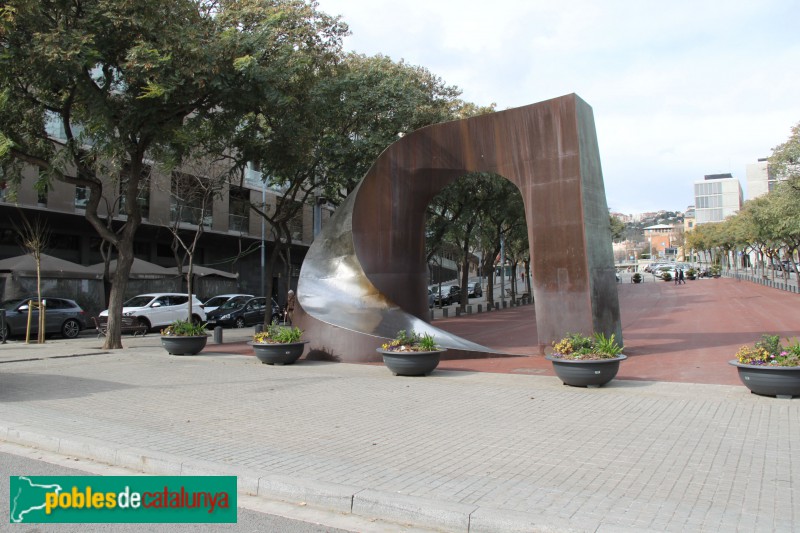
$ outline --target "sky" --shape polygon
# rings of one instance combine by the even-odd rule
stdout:
[[[796,0],[706,0],[658,2],[647,0],[546,0],[318,0],[320,11],[339,16],[350,26],[351,35],[345,39],[344,49],[368,55],[381,54],[425,68],[462,91],[462,99],[481,105],[496,104],[498,111],[575,93],[593,108],[608,205],[611,211],[630,214],[661,210],[682,211],[694,203],[693,183],[707,174],[729,173],[740,180],[746,196],[746,165],[771,155],[772,149],[788,139],[791,127],[800,121],[800,29],[800,3]]]

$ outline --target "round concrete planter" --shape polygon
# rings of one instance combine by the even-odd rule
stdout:
[[[440,354],[446,350],[423,352],[405,351],[401,352],[376,349],[382,355],[385,366],[396,376],[418,376],[429,375],[438,365],[440,361]]]
[[[788,399],[794,396],[800,396],[800,367],[786,367],[763,365],[753,365],[743,364],[731,359],[730,364],[737,367],[740,380],[754,394],[777,397],[783,399]]]
[[[253,347],[255,355],[263,364],[274,365],[289,365],[295,363],[302,355],[308,341],[300,341],[291,343],[272,343],[274,344],[249,342],[248,344]]]
[[[580,387],[597,388],[611,381],[617,374],[620,362],[626,359],[626,355],[620,355],[616,358],[595,360],[576,360],[560,358],[549,355],[545,358],[552,362],[554,371],[565,385]]]
[[[206,345],[209,336],[203,335],[201,336],[161,336],[161,343],[168,353],[172,355],[195,355],[201,351]]]

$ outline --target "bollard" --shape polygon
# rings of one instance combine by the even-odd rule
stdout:
[[[216,326],[213,330],[213,342],[216,344],[222,344],[223,342],[223,328],[220,326]]]
[[[5,326],[6,320],[6,309],[0,309],[0,337],[1,344],[6,344]]]
[[[477,304],[477,313],[479,313],[479,315],[482,311],[482,304]]]
[[[468,305],[467,308],[467,313],[468,315],[472,314],[472,305]]]
[[[461,308],[459,307],[458,306],[455,310],[455,316],[458,317],[461,315]]]
[[[442,308],[442,314],[443,318],[447,318],[448,316],[448,308]]]
[[[263,323],[259,323],[254,326],[254,333],[256,334],[261,333],[264,329],[264,325]]]
[[[432,309],[428,312],[430,312],[430,320],[433,321],[435,317],[434,309],[433,311]]]
[[[504,300],[502,302],[502,307],[503,309],[507,308],[507,302],[508,301]]]
[[[499,310],[500,308],[500,302],[495,302],[495,310]]]

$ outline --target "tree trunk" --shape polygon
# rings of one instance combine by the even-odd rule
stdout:
[[[134,230],[131,234],[129,239],[122,238],[119,243],[116,270],[114,274],[108,309],[108,321],[104,349],[119,349],[123,348],[121,340],[121,325],[122,309],[125,298],[125,294],[130,273],[134,258],[133,249],[133,236]]]
[[[46,316],[45,318],[46,309],[44,309],[42,305],[41,286],[41,255],[35,256],[37,272],[37,294],[39,315],[38,328],[37,343],[42,344],[45,342],[45,324]]]

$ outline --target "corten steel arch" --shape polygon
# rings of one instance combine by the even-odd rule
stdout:
[[[312,355],[344,361],[380,361],[376,348],[402,329],[435,334],[437,343],[450,349],[450,356],[493,351],[435,328],[428,323],[427,280],[424,240],[425,211],[432,198],[453,180],[471,171],[497,172],[520,188],[525,208],[533,271],[533,288],[539,346],[530,348],[532,353],[542,353],[545,347],[568,332],[616,334],[621,343],[620,319],[609,222],[592,109],[574,94],[519,108],[423,128],[398,140],[385,150],[315,240],[304,261],[300,275],[295,323],[307,331]]]

